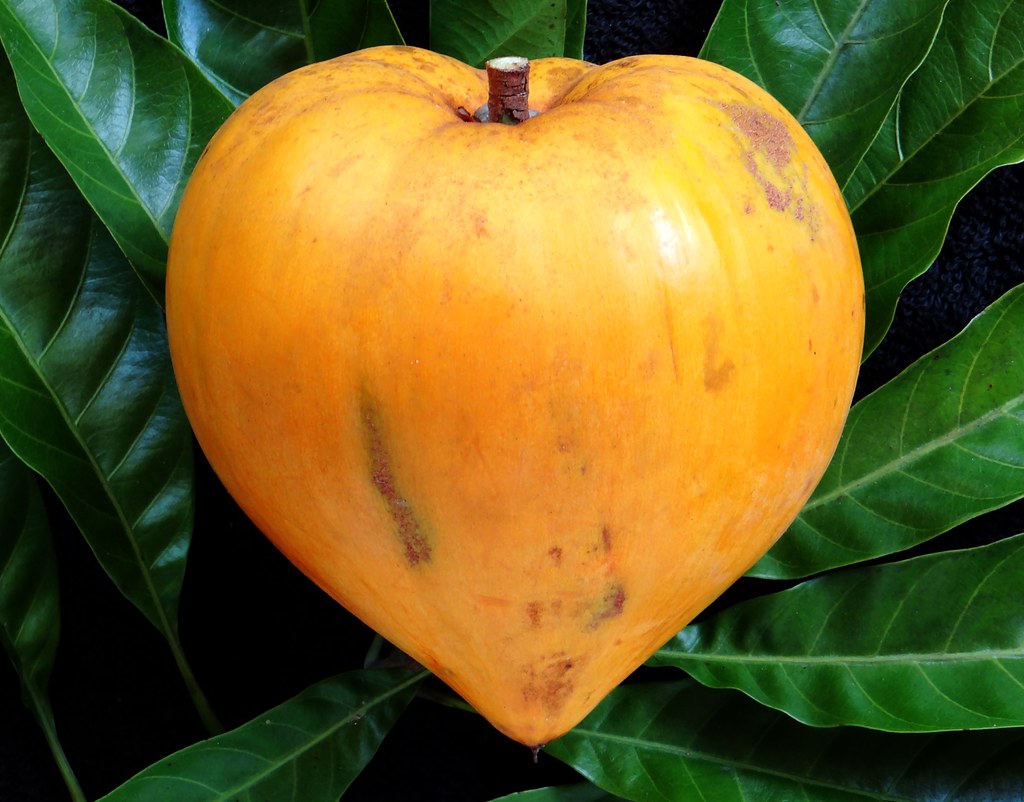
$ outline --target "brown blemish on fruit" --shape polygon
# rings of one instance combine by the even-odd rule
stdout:
[[[606,555],[611,552],[613,544],[613,537],[614,533],[609,525],[606,524],[601,527],[598,538],[592,542],[587,548],[586,552],[588,556],[601,555]]]
[[[560,566],[562,561],[563,551],[561,547],[555,546],[548,550],[547,554],[556,566]]]
[[[525,680],[523,688],[523,699],[529,703],[539,703],[544,709],[553,714],[563,707],[568,698],[574,692],[574,684],[571,673],[577,666],[578,661],[574,660],[571,655],[563,651],[541,658],[542,667],[528,666],[525,670]]]
[[[526,606],[527,617],[530,623],[530,627],[535,629],[540,627],[541,625],[543,610],[543,604],[537,600],[533,602],[529,602]]]
[[[390,454],[384,442],[378,411],[367,401],[363,402],[361,413],[366,445],[370,458],[371,479],[396,527],[396,533],[404,548],[405,558],[411,567],[431,561],[431,547],[409,502],[397,488]]]
[[[717,391],[722,389],[730,380],[735,364],[732,360],[721,356],[719,341],[721,335],[722,325],[721,321],[710,315],[705,321],[705,334],[704,339],[705,353],[703,367],[703,376],[705,388],[710,391]]]
[[[621,582],[617,580],[608,585],[604,593],[594,606],[587,626],[587,630],[594,630],[605,622],[622,614],[626,600],[625,589]]]
[[[777,211],[784,211],[789,208],[792,201],[793,194],[791,185],[787,186],[784,192],[770,182],[759,177],[757,177],[763,189],[768,203],[771,208]]]
[[[796,220],[801,222],[805,219],[806,215],[804,207],[804,200],[802,197],[798,197],[795,202],[794,211],[794,216]]]
[[[766,111],[738,103],[722,105],[723,109],[730,117],[742,134],[748,139],[755,150],[763,154],[769,163],[777,170],[781,170],[788,166],[794,152],[795,146],[791,136],[783,122]]]
[[[769,112],[740,103],[719,104],[715,104],[727,114],[739,133],[749,144],[750,148],[744,152],[742,160],[745,168],[761,188],[770,207],[777,211],[786,211],[794,203],[793,182],[791,178],[780,183],[769,179],[761,168],[757,155],[761,156],[778,178],[782,178],[784,173],[790,165],[795,149],[793,138],[783,122]],[[805,213],[802,201],[798,201],[794,214],[797,220],[803,220]],[[745,210],[750,208],[748,201]]]

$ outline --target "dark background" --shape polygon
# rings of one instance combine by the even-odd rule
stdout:
[[[182,599],[181,634],[194,670],[224,723],[236,727],[328,675],[359,667],[373,635],[301,576],[273,549],[236,508],[197,453],[199,476],[196,529]],[[62,637],[51,687],[59,734],[88,797],[96,799],[157,759],[205,737],[161,636],[113,588],[58,503],[50,505],[60,564],[62,595]],[[1021,202],[1023,168],[1018,166],[995,172],[960,205],[938,263],[904,293],[890,337],[864,366],[858,394],[878,386],[923,353],[947,340],[988,304],[1024,278],[1024,206]],[[498,734],[475,716],[416,699],[391,733],[373,762],[345,796],[346,802],[369,800],[481,802],[508,792],[573,780],[574,773],[544,754],[534,766],[529,751]],[[599,63],[632,53],[657,52],[695,55],[716,12],[717,2],[591,0],[585,57]],[[17,678],[8,661],[0,659],[0,802],[68,799],[38,726],[20,702]],[[1024,511],[1020,503],[975,521],[931,543],[930,548],[980,542],[1023,531]],[[425,44],[426,2],[392,0],[392,7],[411,44]],[[124,2],[125,6],[156,30],[162,30],[158,1]],[[730,597],[756,592],[757,583],[742,579]]]

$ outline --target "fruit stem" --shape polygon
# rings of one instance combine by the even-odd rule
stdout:
[[[488,80],[488,117],[490,121],[513,125],[529,118],[529,60],[522,57],[510,56],[491,59],[485,63]]]

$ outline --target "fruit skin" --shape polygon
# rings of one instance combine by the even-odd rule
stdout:
[[[789,525],[819,479],[836,445],[854,389],[863,335],[863,284],[854,235],[841,195],[819,153],[791,115],[755,85],[720,66],[680,56],[637,56],[598,67],[560,58],[532,62],[531,105],[541,113],[516,127],[465,121],[487,99],[483,72],[414,47],[387,47],[362,51],[287,74],[250,97],[212,140],[189,182],[173,231],[167,277],[167,315],[173,362],[187,413],[208,459],[233,497],[286,556],[334,598],[453,687],[505,734],[530,746],[547,742],[572,728],[601,698],[747,570]]]

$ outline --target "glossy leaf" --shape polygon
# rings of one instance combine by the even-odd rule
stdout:
[[[769,800],[812,800],[816,802],[949,802],[983,802],[1018,799],[1024,776],[1019,757],[1024,735],[1015,730],[911,736],[851,728],[811,729],[734,691],[713,690],[685,680],[655,684],[632,684],[618,688],[578,727],[545,749],[609,792],[637,802],[679,802],[683,800],[712,800],[716,802],[765,802]]]
[[[0,641],[17,670],[27,697],[45,698],[59,636],[60,623],[56,560],[41,494],[31,471],[0,441]]]
[[[236,105],[258,88],[284,73],[308,63],[309,55],[302,14],[303,4],[296,2],[283,3],[278,0],[166,0],[163,5],[169,39],[183,50],[217,88]]]
[[[1024,289],[1023,285],[1012,290],[969,324],[958,336],[910,366],[906,372],[853,406],[835,455],[824,476],[795,522],[768,554],[751,569],[751,575],[773,578],[793,578],[901,551],[941,533],[966,520],[1024,497],[1024,320]]]
[[[312,60],[318,61],[370,46],[394,44],[403,44],[404,40],[399,30],[386,0],[320,0],[311,16],[309,28],[312,45]]]
[[[960,199],[992,169],[1024,159],[1024,14],[1024,5],[1017,0],[952,0],[936,42],[922,66],[907,83],[873,145],[844,191],[852,212],[865,269],[868,308],[866,354],[880,342],[890,324],[899,294],[908,282],[926,270],[938,254],[954,210]]]
[[[4,181],[2,206],[19,210],[0,242],[0,433],[14,451],[53,486],[113,581],[175,645],[176,609],[192,527],[192,440],[171,373],[162,313],[44,143],[26,128],[14,140],[1,143],[24,156],[13,179]]]
[[[841,188],[852,175],[874,139],[904,83],[926,55],[936,35],[947,0],[843,0],[824,3],[813,0],[779,3],[756,0],[725,0],[700,55],[728,66],[763,86],[794,114],[819,146]]]
[[[7,58],[0,51],[0,248],[11,235],[21,211],[27,173],[26,165],[29,159],[30,145],[32,138],[32,127],[24,113],[17,92],[14,76]]]
[[[23,699],[40,726],[72,799],[76,802],[84,802],[85,798],[61,745],[47,688],[60,633],[59,596],[56,560],[43,501],[35,475],[0,441],[0,642],[19,675]]]
[[[613,795],[590,783],[578,783],[576,784],[538,789],[510,794],[491,801],[493,802],[617,802],[622,798]]]
[[[49,679],[58,643],[60,627],[57,565],[42,496],[35,476],[0,439],[0,642],[19,676],[24,700],[41,726],[73,799],[84,799],[60,745],[48,693]],[[0,53],[0,244],[13,234],[19,212],[26,172],[31,134],[29,123],[21,110],[9,62]]]
[[[223,94],[238,104],[254,91],[283,74],[307,64],[371,45],[401,43],[401,36],[385,0],[326,0],[313,4],[275,0],[166,0],[164,7],[169,39],[184,50]]]
[[[19,674],[26,691],[37,692],[44,697],[58,641],[60,623],[56,563],[42,499],[34,476],[0,439],[0,637]],[[4,243],[14,235],[22,207],[32,136],[31,128],[20,107],[9,62],[0,54],[0,270],[3,266]]]
[[[530,58],[563,56],[569,47],[570,55],[582,49],[581,0],[431,0],[430,49],[455,57],[469,64],[480,67],[490,58],[515,55]]]
[[[373,756],[385,735],[407,705],[426,672],[413,673],[404,669],[363,669],[320,682],[290,700],[234,730],[178,752],[144,770],[103,798],[101,802],[323,802],[335,802]]]
[[[181,52],[108,0],[4,0],[0,5],[0,39],[12,62],[25,108],[33,122],[124,251],[155,298],[163,298],[163,280],[170,229],[183,187],[203,147],[233,107]]]
[[[567,12],[567,18],[564,47],[562,55],[568,58],[582,59],[584,54],[584,44],[586,25],[587,4],[586,0],[568,0],[566,4]]]
[[[911,732],[1024,726],[1024,612],[1018,594],[1024,583],[1024,538],[1023,534],[985,547],[921,557],[896,564],[835,573],[787,590],[740,604],[701,623],[688,627],[653,657],[652,664],[678,666],[708,686],[735,688],[806,723],[817,726],[853,725],[898,732]]]

